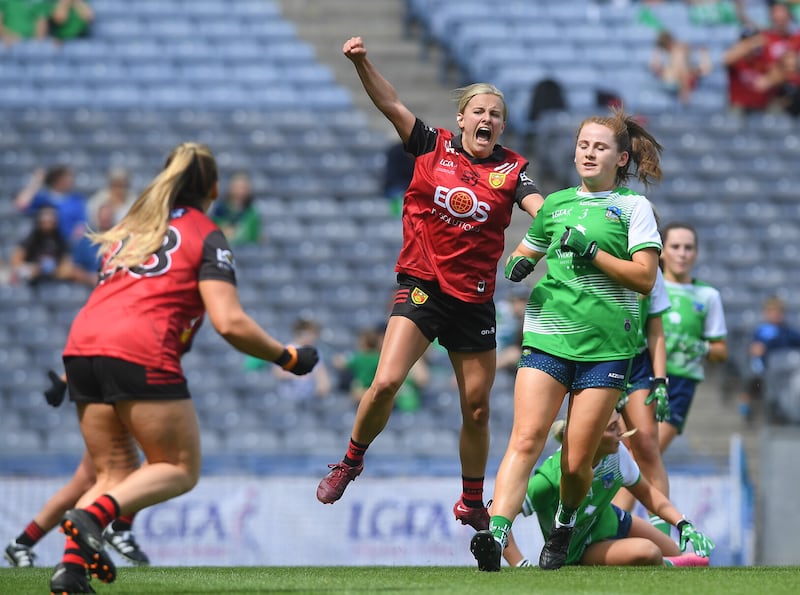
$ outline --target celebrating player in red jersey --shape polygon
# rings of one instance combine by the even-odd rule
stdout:
[[[186,142],[172,151],[164,168],[132,206],[121,222],[110,230],[90,236],[105,254],[100,282],[72,324],[63,356],[71,400],[76,402],[81,429],[97,478],[95,484],[64,517],[61,524],[67,536],[64,555],[51,577],[51,592],[94,593],[87,581],[86,568],[105,583],[115,580],[113,563],[103,550],[102,530],[112,520],[185,493],[197,484],[201,463],[198,421],[180,362],[207,311],[214,329],[237,350],[275,363],[299,375],[309,372],[319,359],[315,347],[283,346],[244,312],[237,293],[233,255],[221,231],[205,214],[218,194],[217,164],[208,146]],[[148,464],[140,467],[137,443],[142,450]]]
[[[448,350],[459,388],[462,416],[460,447],[463,493],[453,509],[456,519],[477,529],[488,528],[488,516],[483,503],[483,483],[489,447],[489,397],[496,370],[495,309],[493,298],[498,261],[504,249],[504,230],[509,224],[515,203],[534,217],[544,199],[525,173],[528,162],[520,155],[496,143],[506,124],[507,110],[502,93],[490,84],[478,83],[459,90],[457,121],[460,135],[426,126],[400,101],[394,87],[373,67],[361,38],[355,36],[344,44],[343,53],[351,60],[369,97],[396,129],[407,151],[416,158],[414,176],[404,196],[402,215],[404,241],[396,267],[399,286],[384,337],[378,367],[372,384],[360,402],[346,455],[319,484],[316,497],[325,504],[339,500],[348,484],[362,472],[365,450],[387,424],[398,387],[435,338]]]

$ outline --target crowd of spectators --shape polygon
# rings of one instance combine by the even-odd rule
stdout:
[[[60,43],[72,39],[88,36],[94,19],[94,12],[88,0],[0,0],[0,36],[5,45],[9,46],[26,39],[44,40],[48,38]]]
[[[800,50],[800,33],[797,24],[800,13],[800,0],[764,0],[767,5],[768,22],[759,22],[750,16],[748,9],[758,3],[739,0],[686,0],[688,21],[697,27],[734,26],[740,27],[739,39],[725,50],[721,57],[712,57],[707,48],[681,41],[681,31],[672,31],[658,18],[657,5],[665,2],[651,0],[642,3],[639,15],[639,23],[655,28],[658,32],[649,66],[660,82],[664,91],[675,96],[680,105],[690,105],[693,92],[714,69],[722,69],[726,74],[728,90],[727,102],[732,112],[744,114],[763,112],[784,112],[794,116],[800,115],[800,73],[798,57]]]

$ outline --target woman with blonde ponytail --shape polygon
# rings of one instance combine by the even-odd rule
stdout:
[[[115,580],[113,562],[103,550],[103,530],[115,519],[190,491],[197,482],[202,464],[197,417],[181,366],[181,357],[188,349],[206,313],[215,330],[237,350],[274,363],[296,374],[307,374],[319,360],[315,347],[284,345],[264,330],[243,310],[237,293],[234,259],[224,235],[206,214],[218,194],[218,175],[214,156],[206,145],[185,142],[171,152],[164,167],[130,208],[126,216],[110,230],[91,235],[104,257],[99,282],[72,324],[63,356],[71,401],[76,403],[82,434],[97,477],[94,485],[63,518],[61,525],[67,537],[63,559],[56,567],[50,582],[51,592],[94,593],[87,581],[87,571],[106,583]],[[139,467],[139,447],[147,463]]]
[[[505,277],[517,283],[530,274],[539,260],[546,259],[547,271],[531,293],[524,318],[522,352],[515,381],[513,425],[508,445],[496,477],[489,531],[477,532],[470,547],[482,571],[500,571],[501,556],[514,518],[523,501],[527,479],[544,446],[550,426],[569,392],[569,422],[565,431],[561,458],[560,497],[551,531],[540,554],[539,567],[553,570],[565,565],[578,509],[591,486],[593,458],[605,427],[626,384],[632,360],[637,351],[640,325],[639,294],[649,295],[656,280],[661,241],[651,204],[644,196],[622,185],[635,174],[645,185],[660,178],[660,144],[637,122],[619,109],[608,116],[589,116],[578,128],[574,158],[581,185],[550,194],[524,238],[506,262]]]

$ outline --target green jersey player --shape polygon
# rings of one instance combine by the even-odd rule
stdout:
[[[612,115],[588,117],[578,128],[574,162],[582,184],[549,195],[521,243],[507,260],[505,275],[512,281],[519,281],[532,272],[537,261],[545,257],[548,269],[531,294],[523,326],[523,349],[516,376],[512,433],[497,475],[489,530],[476,533],[470,545],[480,570],[497,571],[510,528],[526,493],[524,487],[544,446],[549,428],[569,392],[570,423],[565,435],[560,484],[561,500],[556,510],[553,529],[541,552],[539,566],[554,570],[565,563],[578,509],[592,484],[592,460],[606,424],[626,384],[631,360],[637,352],[640,321],[638,295],[650,293],[655,283],[661,242],[651,204],[644,196],[622,185],[634,175],[646,185],[661,178],[659,143],[634,119],[615,109]]]
[[[670,389],[670,418],[659,424],[659,443],[662,454],[678,434],[682,433],[697,386],[704,378],[704,361],[721,362],[727,359],[726,325],[720,292],[707,284],[692,277],[692,270],[697,258],[697,232],[691,225],[684,223],[671,223],[662,230],[664,248],[661,258],[663,271],[671,306],[669,312],[663,318],[667,350],[667,371]]]
[[[643,475],[662,493],[669,497],[669,485],[667,472],[662,460],[658,438],[658,423],[669,416],[669,402],[667,387],[665,334],[663,328],[662,317],[670,306],[663,277],[659,270],[655,285],[650,295],[639,295],[641,331],[639,335],[639,351],[633,360],[627,389],[617,405],[617,409],[622,414],[626,427],[638,429],[627,443]],[[628,490],[622,489],[615,498],[614,505],[631,512],[636,501]],[[670,525],[651,513],[650,522],[668,536],[671,529]]]
[[[574,533],[566,561],[567,565],[635,565],[708,566],[708,554],[714,547],[713,542],[694,528],[665,496],[641,475],[633,457],[620,442],[622,435],[619,414],[614,411],[606,427],[593,460],[592,486],[578,510]],[[543,536],[547,537],[559,498],[562,450],[558,450],[539,467],[529,481],[521,511],[524,516],[536,515]],[[656,511],[680,530],[680,545],[644,520],[612,505],[612,499],[624,485],[631,491],[650,509]],[[511,535],[503,556],[511,566],[526,566],[526,561]],[[694,554],[680,555],[691,542]],[[563,421],[558,427],[563,431]],[[554,437],[559,438],[557,429]]]

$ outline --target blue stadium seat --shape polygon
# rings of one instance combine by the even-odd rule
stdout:
[[[20,453],[35,453],[43,451],[43,438],[38,432],[34,432],[26,429],[8,429],[0,433],[0,453],[16,455]]]

